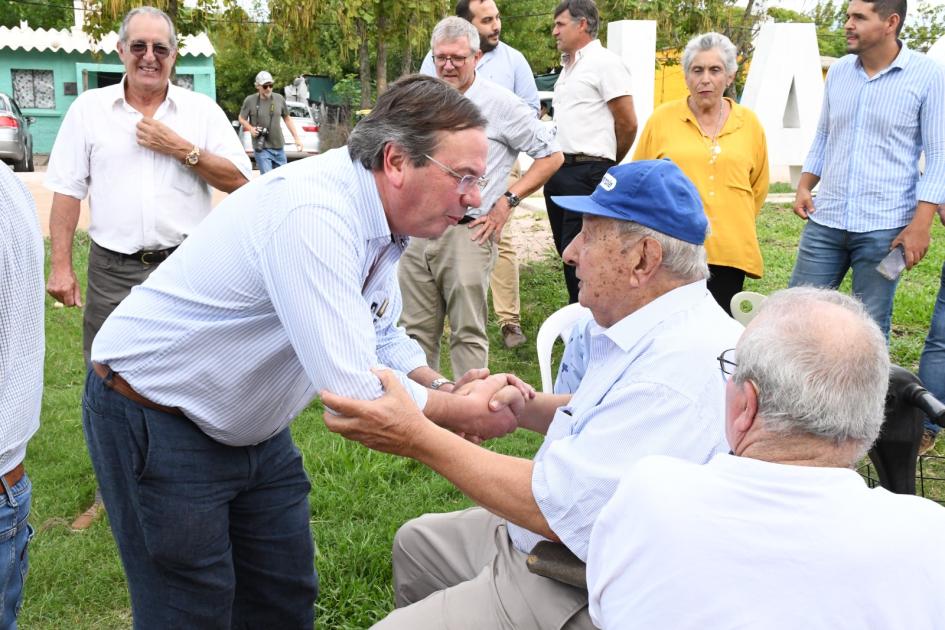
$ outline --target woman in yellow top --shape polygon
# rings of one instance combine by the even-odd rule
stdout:
[[[707,33],[694,37],[686,46],[682,59],[686,83],[690,94],[686,99],[665,103],[655,110],[645,126],[634,155],[635,160],[671,158],[693,182],[700,193],[710,225],[710,233],[705,243],[711,276],[707,284],[716,301],[730,314],[730,298],[742,289],[745,276],[760,278],[763,272],[763,262],[757,238],[755,221],[767,194],[769,181],[766,139],[763,129],[753,112],[724,97],[724,91],[732,83],[737,68],[735,47],[726,36],[716,33]]]

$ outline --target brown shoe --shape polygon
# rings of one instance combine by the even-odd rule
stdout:
[[[97,520],[104,511],[104,506],[98,494],[95,500],[89,508],[75,519],[71,525],[71,528],[74,532],[86,530],[91,526],[93,522]]]
[[[934,448],[937,436],[938,434],[926,428],[920,440],[918,455],[922,456],[926,454]]]
[[[501,328],[504,343],[507,348],[511,349],[519,346],[526,342],[527,339],[523,332],[519,324],[504,324]]]

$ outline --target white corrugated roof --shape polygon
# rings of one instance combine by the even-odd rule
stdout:
[[[38,28],[32,28],[22,21],[20,26],[11,28],[0,26],[0,49],[4,48],[41,51],[85,52],[98,51],[105,53],[117,52],[116,46],[118,39],[118,34],[114,32],[108,33],[99,43],[93,43],[90,37],[77,27],[59,30]],[[180,42],[179,56],[212,56],[216,52],[206,34],[202,33],[196,36],[185,36]]]

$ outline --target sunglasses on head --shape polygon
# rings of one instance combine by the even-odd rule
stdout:
[[[149,45],[154,55],[154,56],[160,59],[166,59],[171,53],[171,49],[168,45],[160,43],[149,44],[149,43],[141,41],[132,41],[128,47],[129,51],[136,57],[143,57],[147,52]]]

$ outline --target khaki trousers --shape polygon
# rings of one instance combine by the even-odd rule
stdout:
[[[520,299],[519,270],[516,251],[512,244],[508,222],[504,227],[501,237],[498,243],[498,252],[490,283],[494,310],[500,327],[506,324],[520,324]],[[511,187],[521,176],[520,163],[516,160],[508,178],[508,186]]]
[[[516,252],[511,242],[510,230],[507,224],[498,243],[497,257],[491,278],[491,286],[493,305],[500,327],[506,324],[520,324],[519,271]]]
[[[395,596],[398,609],[373,627],[385,630],[406,630],[437,629],[452,630],[513,629],[522,630],[593,629],[587,609],[587,592],[531,573],[526,568],[526,555],[513,547],[506,530],[505,521],[479,507],[446,514],[429,514],[405,523],[395,537],[392,552]]]
[[[412,238],[399,263],[399,282],[403,298],[403,309],[400,322],[406,329],[407,334],[417,341],[424,351],[430,368],[439,371],[440,342],[443,332],[445,316],[450,318],[450,356],[454,379],[458,378],[470,369],[487,367],[488,363],[488,338],[487,334],[489,277],[495,264],[496,246],[492,241],[480,246],[471,240],[472,231],[465,226],[451,226],[437,239]]]

